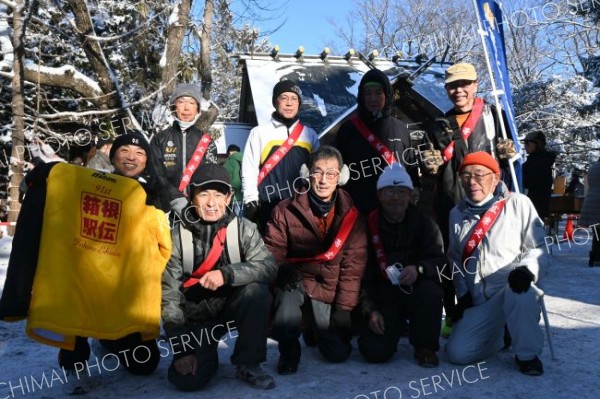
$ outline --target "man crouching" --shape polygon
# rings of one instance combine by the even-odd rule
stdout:
[[[194,339],[207,331],[219,337],[227,333],[226,327],[234,321],[238,334],[231,361],[236,367],[236,377],[259,389],[272,389],[275,385],[273,378],[263,371],[260,365],[266,358],[267,327],[271,298],[268,287],[276,276],[276,262],[265,246],[255,225],[247,220],[238,218],[228,209],[233,194],[228,171],[217,164],[206,164],[197,169],[191,180],[191,203],[183,212],[183,221],[172,230],[173,252],[163,276],[162,315],[165,330],[173,349],[173,362],[168,372],[168,378],[178,389],[189,391],[200,389],[213,377],[218,367],[218,341],[201,341]]]

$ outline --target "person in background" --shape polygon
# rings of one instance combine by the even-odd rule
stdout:
[[[376,69],[371,69],[363,76],[359,85],[357,97],[357,115],[349,120],[343,123],[338,132],[334,145],[341,153],[343,158],[350,170],[350,179],[345,188],[352,198],[359,211],[365,215],[377,207],[377,193],[376,186],[378,177],[386,166],[395,162],[401,163],[407,170],[415,187],[420,187],[415,152],[411,145],[409,131],[405,123],[392,116],[393,97],[391,84],[388,77],[383,71]]]
[[[196,125],[201,113],[202,94],[199,85],[184,83],[175,87],[170,99],[170,104],[173,110],[174,121],[171,126],[155,135],[152,139],[150,145],[156,173],[170,183],[168,187],[171,207],[176,214],[181,215],[181,211],[189,203],[186,197],[188,193],[187,188],[192,174],[199,166],[211,163],[217,163],[217,147],[210,135],[199,130]]]
[[[302,94],[298,84],[289,80],[279,81],[273,88],[272,103],[275,109],[269,122],[258,126],[251,130],[244,151],[242,165],[242,186],[245,217],[258,223],[259,229],[263,231],[274,207],[282,200],[293,197],[295,189],[294,185],[299,177],[300,167],[308,162],[309,154],[319,147],[318,137],[315,131],[309,127],[303,125],[299,118],[298,113],[302,103]]]
[[[103,133],[97,137],[94,155],[88,160],[85,166],[89,168],[94,169],[101,171],[108,172],[113,172],[113,166],[110,160],[109,156],[113,142],[115,137],[105,132],[101,132]]]
[[[526,191],[525,193],[530,199],[535,207],[539,217],[544,221],[549,215],[549,206],[552,193],[553,175],[552,170],[556,157],[556,153],[546,150],[546,138],[543,132],[538,131],[528,133],[523,141],[527,154],[527,158],[522,168],[523,186]]]
[[[543,292],[538,287],[549,264],[549,258],[545,248],[545,233],[544,226],[529,198],[522,194],[509,192],[506,186],[500,179],[501,170],[497,161],[487,152],[482,151],[466,154],[458,172],[466,196],[450,213],[451,232],[448,253],[448,266],[452,271],[458,302],[451,316],[455,324],[446,346],[447,357],[451,363],[466,364],[477,362],[495,354],[504,346],[504,328],[506,324],[511,337],[517,366],[522,373],[528,375],[543,375],[543,365],[539,357],[542,351],[544,340],[539,324],[541,307],[540,303]]]
[[[226,170],[230,173],[231,179],[231,183],[234,193],[232,208],[234,213],[239,216],[242,216],[243,202],[242,184],[241,175],[241,168],[243,157],[240,147],[234,144],[228,146],[227,150],[228,158],[223,165]]]
[[[406,170],[399,164],[395,163],[384,169],[377,182],[378,208],[369,215],[368,225],[371,241],[369,262],[363,280],[361,292],[361,309],[368,323],[358,340],[359,350],[368,362],[379,363],[388,361],[395,354],[399,340],[408,323],[409,342],[414,347],[414,356],[421,367],[436,367],[439,362],[437,355],[441,325],[443,291],[438,273],[445,263],[443,240],[439,229],[433,220],[419,211],[410,201],[413,184]]]
[[[581,210],[580,225],[592,228],[592,247],[589,256],[589,266],[600,266],[600,159],[590,165],[587,176],[588,187]]]

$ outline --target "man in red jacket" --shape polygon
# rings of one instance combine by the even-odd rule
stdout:
[[[303,192],[297,192],[293,198],[283,201],[276,206],[266,227],[265,243],[274,255],[279,266],[275,289],[274,334],[279,343],[280,357],[278,367],[279,374],[292,374],[296,372],[300,360],[301,350],[299,339],[302,325],[309,326],[315,331],[317,348],[329,362],[343,362],[350,356],[352,332],[350,312],[357,305],[361,279],[367,260],[367,242],[365,222],[356,209],[350,196],[337,186],[342,185],[348,180],[349,173],[338,150],[329,146],[323,146],[310,155],[309,166],[303,165],[300,175],[308,179],[309,187]]]

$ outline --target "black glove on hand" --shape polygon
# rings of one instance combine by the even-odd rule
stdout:
[[[278,273],[275,282],[277,287],[285,291],[291,291],[295,289],[299,288],[301,282],[300,275],[297,269],[294,265],[288,264],[281,264],[278,269]]]
[[[454,309],[449,316],[452,322],[455,323],[462,319],[465,310],[473,306],[473,301],[470,292],[458,298],[457,305],[455,305]]]
[[[513,292],[520,293],[527,292],[530,286],[534,279],[533,273],[525,266],[518,266],[509,273],[508,280],[509,285]]]
[[[333,307],[330,318],[330,324],[333,329],[340,331],[351,331],[351,311],[342,309],[341,308]]]
[[[259,202],[257,201],[251,201],[243,205],[245,206],[244,207],[243,212],[244,217],[252,221],[255,221],[255,219],[257,212],[259,208]]]

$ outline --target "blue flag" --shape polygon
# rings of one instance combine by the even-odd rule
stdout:
[[[520,153],[520,145],[517,135],[517,128],[514,113],[514,109],[507,65],[503,27],[503,17],[500,5],[496,0],[475,0],[477,15],[480,21],[480,25],[487,34],[483,38],[488,51],[488,62],[491,67],[494,81],[496,85],[496,89],[503,93],[498,96],[506,116],[510,132],[507,132],[507,137],[512,139],[515,145],[517,152]],[[519,191],[522,191],[521,166],[520,160],[513,164],[519,187]]]

